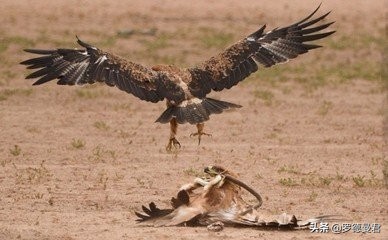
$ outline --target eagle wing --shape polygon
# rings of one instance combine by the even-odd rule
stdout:
[[[142,207],[143,213],[135,212],[136,216],[138,217],[137,221],[150,225],[157,226],[173,226],[180,225],[184,223],[189,225],[194,224],[198,216],[202,215],[205,211],[202,206],[202,204],[198,204],[198,200],[202,198],[200,193],[189,192],[185,190],[180,190],[177,195],[177,197],[172,197],[171,201],[172,209],[161,209],[157,208],[154,202],[150,203],[148,208],[143,205]]]
[[[226,88],[228,89],[242,81],[258,69],[257,63],[265,67],[270,67],[276,64],[283,63],[320,46],[306,43],[312,41],[324,38],[334,33],[335,31],[321,33],[317,33],[335,22],[328,23],[313,27],[309,27],[324,19],[330,12],[311,20],[311,17],[316,13],[320,6],[309,15],[309,16],[298,22],[283,28],[277,28],[264,34],[265,25],[255,32],[231,46],[220,54],[211,58],[197,67],[188,69],[192,76],[192,79],[188,85],[191,92],[196,96],[202,98],[212,90],[216,91],[220,91]]]
[[[157,102],[163,100],[165,96],[158,89],[159,84],[162,80],[158,73],[139,64],[127,61],[124,59],[101,50],[78,39],[78,44],[85,48],[80,50],[76,49],[64,49],[48,50],[26,49],[25,51],[30,53],[44,55],[39,57],[30,59],[20,63],[24,65],[28,65],[27,69],[39,69],[26,77],[27,79],[34,78],[40,78],[32,85],[38,85],[58,78],[57,84],[62,85],[75,85],[92,84],[96,82],[102,82],[110,86],[114,86],[143,100],[153,102]]]
[[[179,191],[176,198],[172,197],[171,202],[173,209],[165,209],[161,210],[156,207],[154,203],[150,203],[148,208],[143,205],[142,207],[143,213],[135,212],[135,214],[140,218],[136,221],[147,223],[145,224],[156,226],[175,226],[184,224],[189,225],[198,225],[208,224],[218,220],[225,222],[229,222],[238,217],[238,213],[241,208],[239,201],[236,207],[237,191],[233,188],[217,187],[222,177],[218,176],[209,181],[206,187],[201,187],[198,192],[183,190]]]

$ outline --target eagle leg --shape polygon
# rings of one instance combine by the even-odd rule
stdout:
[[[191,132],[190,137],[197,136],[198,136],[198,145],[200,145],[201,141],[201,136],[203,135],[211,137],[213,135],[204,132],[203,130],[204,128],[204,123],[199,123],[195,125],[197,126],[197,131],[196,133],[192,133]]]
[[[209,181],[204,180],[206,179],[199,178],[195,178],[194,182],[199,185],[204,187],[205,186],[209,184]]]
[[[209,182],[201,178],[196,178],[194,181],[194,182],[183,185],[180,189],[181,190],[179,191],[184,190],[188,192],[192,192],[194,190],[198,188],[203,187],[209,184]]]
[[[178,124],[175,118],[172,118],[170,121],[170,138],[168,143],[166,147],[166,151],[168,152],[172,152],[174,148],[175,149],[179,149],[181,146],[181,144],[179,142],[175,137],[177,133]]]
[[[204,191],[206,192],[210,190],[211,188],[216,187],[214,186],[221,187],[223,185],[225,178],[225,177],[221,175],[218,175],[215,177],[210,181],[208,183],[205,187],[204,185]]]

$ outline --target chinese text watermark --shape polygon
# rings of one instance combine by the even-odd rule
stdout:
[[[331,232],[337,234],[345,233],[349,232],[358,233],[380,233],[381,229],[381,224],[377,223],[345,223],[339,224],[341,223],[334,223],[330,224],[326,222],[312,222],[309,227],[311,232],[314,233],[327,233]]]

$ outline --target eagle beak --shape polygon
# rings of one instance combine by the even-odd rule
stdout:
[[[212,167],[211,165],[206,167],[202,170],[206,173],[209,174],[214,174],[214,171],[213,166]]]
[[[208,174],[213,177],[219,174],[214,168],[213,166],[209,166],[205,168],[204,167],[204,172]]]

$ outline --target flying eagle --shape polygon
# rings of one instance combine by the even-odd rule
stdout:
[[[149,68],[104,51],[82,41],[77,36],[77,43],[85,49],[67,49],[61,48],[54,50],[25,49],[26,52],[42,55],[22,62],[29,69],[40,69],[25,77],[29,79],[40,78],[32,84],[39,85],[58,78],[57,85],[81,85],[102,82],[110,86],[114,86],[143,100],[155,103],[166,98],[167,108],[156,121],[160,123],[170,123],[170,135],[166,150],[170,151],[181,147],[176,137],[178,125],[186,123],[196,124],[197,132],[191,135],[198,136],[198,143],[200,143],[202,135],[211,135],[204,132],[204,122],[208,120],[211,114],[218,114],[227,109],[240,108],[240,105],[207,97],[212,90],[219,91],[231,88],[258,70],[258,65],[268,67],[285,62],[320,46],[308,42],[324,38],[334,33],[333,31],[318,33],[335,22],[312,26],[325,18],[330,12],[314,19],[310,19],[318,10],[320,6],[311,14],[302,20],[286,27],[276,28],[268,32],[264,32],[266,25],[231,46],[221,53],[212,57],[198,66],[189,68],[180,68],[170,65],[157,65]]]
[[[150,202],[149,207],[142,206],[143,213],[135,212],[138,217],[137,221],[145,225],[158,227],[165,226],[207,226],[209,230],[215,231],[222,230],[224,225],[240,227],[270,228],[293,229],[304,229],[309,227],[312,223],[342,220],[338,215],[329,215],[316,217],[305,221],[298,220],[295,216],[284,213],[277,216],[267,216],[256,209],[261,206],[261,197],[259,197],[259,204],[253,205],[248,204],[241,196],[242,191],[241,187],[253,192],[248,186],[236,178],[236,175],[222,167],[218,166],[209,166],[203,170],[209,175],[210,179],[197,178],[191,183],[182,186],[177,195],[171,199],[171,204],[172,208],[166,209],[159,209],[154,202]]]

